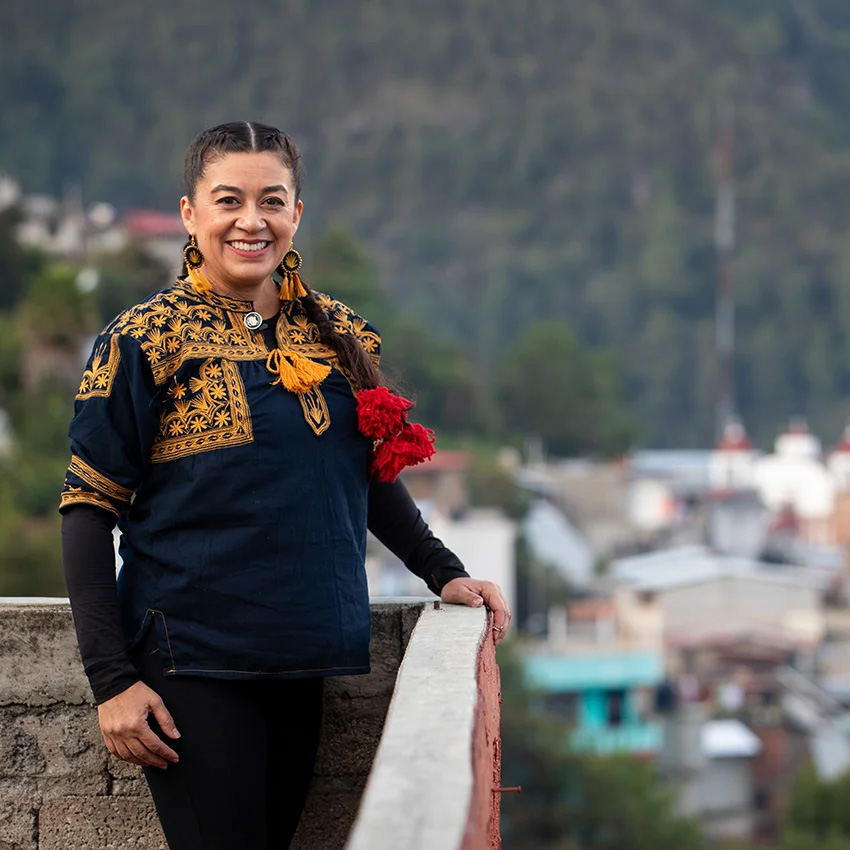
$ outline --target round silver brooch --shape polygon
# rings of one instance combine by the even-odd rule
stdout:
[[[255,331],[259,329],[263,322],[262,316],[257,311],[251,311],[245,315],[243,320],[246,327],[251,331]]]

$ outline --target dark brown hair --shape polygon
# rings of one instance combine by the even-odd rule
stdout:
[[[281,162],[291,171],[296,201],[300,199],[303,171],[300,153],[295,143],[288,135],[273,127],[256,122],[232,122],[213,127],[200,133],[188,147],[184,165],[184,183],[187,196],[193,201],[197,186],[210,162],[229,153],[256,152],[275,152],[280,156]],[[305,314],[317,327],[321,341],[336,353],[341,367],[349,376],[358,389],[374,388],[382,383],[379,371],[357,338],[353,334],[337,332],[327,314],[316,299],[312,290],[305,280],[304,284],[308,294],[298,299]],[[184,264],[183,274],[187,271]]]

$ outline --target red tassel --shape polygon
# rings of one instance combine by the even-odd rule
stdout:
[[[412,402],[392,393],[383,386],[372,389],[362,390],[357,394],[358,414],[358,427],[361,433],[375,441],[370,471],[379,481],[394,482],[405,467],[415,465],[429,459],[435,454],[434,443],[434,432],[419,424],[407,422],[407,411],[413,406]]]
[[[406,411],[413,406],[412,402],[392,393],[384,387],[379,387],[372,389],[362,390],[357,394],[358,412],[358,426],[361,433],[374,439],[385,439],[400,432],[404,426],[407,418]]]
[[[417,423],[405,423],[400,433],[381,442],[375,450],[370,471],[379,481],[394,482],[405,467],[415,465],[431,458],[436,453],[433,444],[435,439],[433,430],[428,429]]]

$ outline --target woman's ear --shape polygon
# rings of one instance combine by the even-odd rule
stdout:
[[[189,235],[195,234],[194,211],[188,196],[183,196],[180,201],[180,212],[183,223]]]
[[[301,216],[303,211],[303,203],[300,199],[296,205],[294,209],[293,216],[293,220],[295,227],[293,234],[297,231],[300,221]]]

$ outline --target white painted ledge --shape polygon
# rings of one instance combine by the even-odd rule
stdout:
[[[476,676],[479,650],[487,631],[487,612],[483,609],[441,604],[439,608],[426,607],[414,628],[399,671],[384,730],[357,817],[345,850],[458,850],[462,844],[472,799],[473,779],[471,748],[478,696]]]

